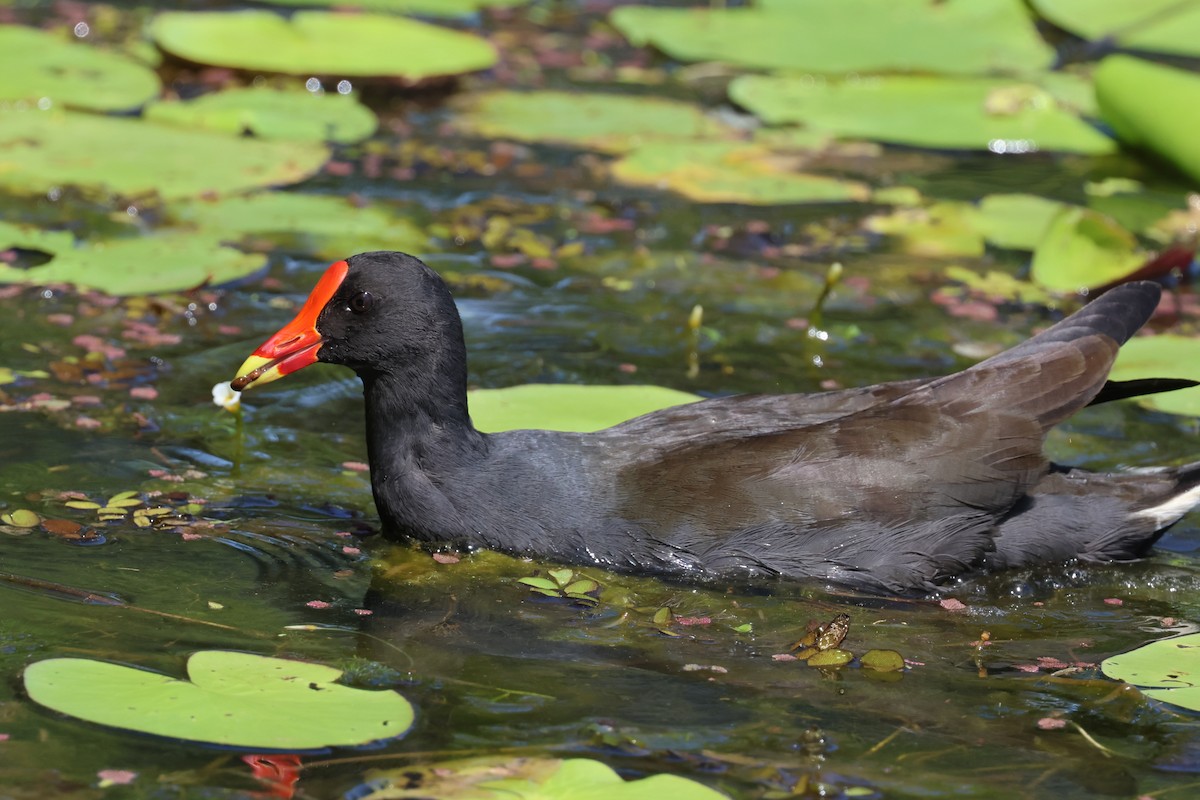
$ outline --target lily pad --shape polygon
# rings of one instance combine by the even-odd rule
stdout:
[[[1029,194],[998,194],[984,197],[980,202],[977,225],[989,243],[1002,248],[1033,251],[1045,236],[1057,214],[1065,207],[1064,203]]]
[[[1200,634],[1190,634],[1171,638],[1157,640],[1131,651],[1105,659],[1101,664],[1101,669],[1107,677],[1137,685],[1146,696],[1195,711],[1200,711]]]
[[[867,230],[893,237],[897,249],[903,252],[931,257],[962,256],[975,257],[982,256],[985,248],[983,236],[979,229],[979,210],[969,202],[941,201],[922,207],[900,208],[893,211],[867,217],[862,224]]]
[[[488,432],[517,429],[545,429],[587,432],[603,429],[652,411],[699,400],[696,395],[668,388],[653,386],[614,386],[558,384],[529,384],[499,389],[475,390],[467,396],[472,420],[479,429]]]
[[[613,177],[624,183],[672,190],[695,201],[765,205],[796,203],[863,201],[870,196],[870,188],[860,183],[795,171],[797,157],[774,153],[758,146],[724,142],[659,142],[641,146],[612,165]]]
[[[60,105],[99,111],[118,111],[136,108],[156,96],[160,89],[159,79],[153,71],[129,58],[80,43],[67,41],[46,32],[21,26],[0,25],[0,100],[23,100],[35,105],[44,100],[52,106]]]
[[[1200,5],[1176,0],[1140,0],[1134,4],[1126,0],[1033,0],[1032,4],[1038,13],[1052,23],[1085,39],[1110,41],[1119,48],[1195,56],[1200,55]]]
[[[1042,41],[1021,4],[1007,0],[837,0],[833,2],[799,2],[792,0],[759,1],[754,8],[720,9],[687,9],[626,6],[614,9],[610,21],[635,45],[652,45],[680,61],[720,61],[749,68],[833,73],[894,71],[969,74],[1030,71],[1050,67],[1054,51]]]
[[[399,250],[407,252],[423,252],[428,248],[429,238],[417,225],[406,218],[394,215],[377,204],[360,207],[341,197],[283,192],[271,192],[210,202],[200,200],[171,207],[167,213],[174,221],[190,224],[228,240],[247,236],[266,239],[291,251],[309,254],[325,259],[343,258],[352,253],[374,250]]]
[[[298,75],[326,75],[370,77],[392,77],[414,82],[429,78],[461,74],[491,68],[497,61],[496,49],[483,38],[410,19],[378,15],[299,12],[287,18],[269,11],[241,11],[224,13],[200,12],[165,12],[154,18],[150,31],[161,48],[179,57],[204,64]]]
[[[138,732],[208,744],[255,749],[310,750],[336,746],[357,746],[403,736],[414,720],[412,707],[402,696],[390,690],[376,691],[357,689],[335,683],[342,671],[325,665],[226,651],[199,651],[187,660],[188,681],[107,662],[73,658],[58,658],[35,662],[24,671],[24,686],[31,700],[56,711],[94,723]]]
[[[1067,207],[1054,218],[1034,253],[1031,271],[1031,278],[1041,286],[1060,291],[1075,291],[1107,285],[1133,273],[1146,261],[1146,255],[1139,251],[1136,237],[1112,219],[1094,210],[1080,207]]]
[[[1151,151],[1172,163],[1195,180],[1200,180],[1200,145],[1193,133],[1200,124],[1200,75],[1126,56],[1112,56],[1103,60],[1095,72],[1097,97],[1103,116],[1123,143]]]
[[[627,782],[606,764],[588,759],[515,758],[509,759],[489,758],[404,768],[371,774],[369,782],[352,793],[359,800],[381,800],[404,797],[434,797],[449,800],[726,800],[726,795],[681,776],[661,774]]]
[[[476,13],[484,8],[519,6],[527,3],[531,0],[260,0],[263,2],[291,7],[317,6],[380,12],[386,12],[443,17],[460,17]]]
[[[0,111],[0,187],[22,193],[40,193],[66,185],[130,196],[156,194],[167,199],[243,192],[254,188],[291,183],[307,178],[321,167],[329,154],[324,146],[311,143],[262,141],[148,123],[137,120],[72,113]]]
[[[1200,377],[1200,339],[1167,334],[1149,337],[1136,337],[1122,347],[1110,376],[1113,380],[1132,380],[1146,378],[1180,378],[1194,380]],[[1136,401],[1142,406],[1167,413],[1200,417],[1200,386],[1175,391],[1139,397]]]
[[[675,142],[730,137],[734,131],[709,116],[695,104],[660,98],[594,93],[492,91],[472,97],[453,123],[464,132],[486,138],[504,138],[530,142],[546,142],[616,153],[628,152],[648,142],[661,141]]]
[[[934,76],[869,77],[835,82],[800,76],[769,76],[749,75],[736,78],[729,87],[730,98],[770,124],[803,124],[812,129],[826,130],[839,136],[926,147],[1017,153],[1047,150],[1101,155],[1115,150],[1113,141],[1060,105],[1049,92],[1033,84],[990,78],[946,78]]]
[[[278,90],[267,88],[238,88],[205,95],[194,100],[153,103],[144,111],[145,118],[152,121],[237,135],[251,134],[260,138],[299,141],[351,143],[372,136],[378,124],[375,114],[350,95],[317,94],[304,90]]]
[[[0,249],[19,247],[39,250],[52,256],[50,261],[37,267],[22,269],[0,264],[0,284],[45,285],[55,283],[68,283],[84,289],[95,289],[114,295],[131,295],[188,290],[204,285],[218,285],[251,275],[266,266],[265,255],[247,254],[221,244],[224,237],[216,233],[199,234],[169,231],[125,239],[75,242],[70,234],[42,232],[0,222]]]

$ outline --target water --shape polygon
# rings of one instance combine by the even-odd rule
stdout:
[[[31,661],[57,656],[88,656],[182,676],[188,654],[222,648],[316,660],[349,669],[352,683],[397,688],[418,708],[414,730],[381,749],[306,756],[296,797],[340,798],[366,781],[368,772],[470,755],[582,755],[602,760],[630,776],[674,771],[738,796],[993,797],[1189,796],[1200,782],[1197,727],[1192,714],[1154,703],[1101,676],[1094,665],[1107,656],[1194,626],[1199,584],[1200,516],[1178,524],[1151,560],[1118,568],[1072,565],[994,576],[950,589],[966,608],[956,612],[924,599],[882,599],[809,585],[697,586],[584,571],[604,584],[595,609],[537,596],[516,581],[553,566],[480,553],[450,565],[376,537],[367,475],[345,465],[365,460],[359,387],[350,373],[321,365],[247,396],[244,425],[211,404],[208,391],[287,318],[326,265],[321,259],[274,250],[267,273],[238,286],[155,302],[26,290],[0,296],[1,367],[52,373],[0,388],[0,401],[22,406],[0,414],[0,512],[20,508],[84,525],[92,540],[0,533],[0,772],[0,798],[96,797],[100,770],[133,770],[139,777],[106,795],[132,798],[249,797],[264,790],[237,753],[104,729],[45,711],[23,697],[19,675]],[[868,209],[701,206],[661,193],[616,189],[598,180],[572,155],[537,149],[543,174],[459,175],[428,169],[407,183],[361,174],[317,177],[299,189],[407,203],[423,221],[446,225],[474,211],[530,215],[538,232],[560,242],[601,211],[632,221],[627,229],[579,234],[591,253],[550,270],[497,268],[474,241],[442,239],[428,261],[451,276],[461,299],[475,386],[493,387],[533,381],[654,383],[706,394],[805,391],[940,373],[967,365],[951,344],[1012,343],[1049,318],[1016,312],[995,323],[955,320],[929,301],[944,261],[892,253],[884,242],[849,231]],[[1196,422],[1122,405],[1087,410],[1050,438],[1054,455],[1093,467],[1171,463],[1197,457]],[[894,150],[872,168],[944,197],[1019,189],[1070,199],[1089,163],[1074,159],[927,156]],[[903,674],[819,670],[781,659],[812,620],[825,621],[849,613],[851,650],[897,649],[911,664]],[[100,501],[127,490],[177,509],[181,525],[142,528],[65,506],[76,495]],[[810,338],[804,325],[834,252],[849,276],[825,311],[826,342]],[[401,104],[392,113],[416,126],[407,142],[478,148],[440,135],[441,110],[421,114]],[[132,321],[146,322],[169,338],[149,343],[128,338]],[[90,361],[83,334],[126,352]],[[703,305],[705,333],[696,341],[684,325],[694,304]],[[663,607],[698,624],[663,627],[653,617]],[[1049,718],[1069,721],[1063,730],[1038,727]],[[795,254],[765,251],[789,243]],[[699,374],[687,377],[694,350]]]

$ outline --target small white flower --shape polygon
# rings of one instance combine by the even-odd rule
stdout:
[[[237,412],[240,407],[240,401],[241,393],[233,390],[231,386],[230,382],[223,382],[215,385],[212,389],[212,397],[214,404],[223,408],[231,412]]]

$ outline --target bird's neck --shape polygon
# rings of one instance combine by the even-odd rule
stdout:
[[[376,505],[387,535],[412,536],[429,542],[453,539],[466,523],[452,490],[457,480],[479,468],[487,456],[488,438],[473,427],[467,411],[465,370],[461,381],[447,380],[446,373],[363,375],[369,462]]]

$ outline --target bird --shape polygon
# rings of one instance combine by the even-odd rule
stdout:
[[[716,397],[656,411],[593,433],[525,429],[486,434],[472,425],[467,402],[467,353],[461,320],[449,287],[436,272],[409,254],[380,251],[358,254],[328,267],[296,316],[247,357],[231,384],[239,391],[273,381],[319,361],[349,367],[362,379],[372,493],[385,537],[437,548],[486,549],[561,563],[705,582],[813,579],[864,591],[897,595],[932,590],[981,572],[1070,561],[1121,562],[1144,557],[1164,531],[1200,502],[1200,464],[1098,472],[1053,463],[1043,451],[1046,432],[1089,404],[1193,385],[1187,380],[1108,381],[1117,350],[1151,317],[1162,291],[1153,281],[1121,284],[1030,339],[954,374],[815,393]]]

